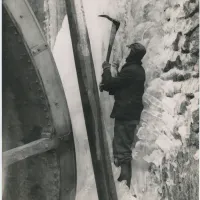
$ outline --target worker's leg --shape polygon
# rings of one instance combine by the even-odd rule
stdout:
[[[115,120],[114,131],[113,146],[113,152],[114,162],[116,166],[118,166],[121,164],[118,162],[122,160],[122,153],[123,151],[121,147],[122,146],[121,143],[121,134],[123,134],[125,130],[124,129],[124,125],[123,121]]]
[[[121,173],[118,179],[118,181],[126,180],[128,188],[130,186],[132,174],[131,162],[132,158],[132,145],[134,138],[134,134],[137,124],[135,121],[122,121],[116,120],[115,123],[114,133],[113,146],[113,152],[115,160],[115,163],[117,166],[121,166]]]
[[[134,133],[137,125],[135,121],[127,121],[115,120],[114,134],[113,145],[113,151],[114,159],[117,160],[118,164],[120,165],[125,162],[133,160],[132,159],[132,145],[134,138]]]

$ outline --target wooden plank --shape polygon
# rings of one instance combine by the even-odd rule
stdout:
[[[109,154],[107,141],[101,113],[100,103],[98,90],[94,68],[90,44],[84,16],[82,1],[80,0],[66,0],[66,5],[69,24],[71,35],[76,67],[80,91],[84,114],[88,136],[95,177],[99,200],[116,200],[117,198],[116,190],[112,172],[111,164]]]
[[[5,152],[4,151],[2,156],[3,162],[3,167],[8,167],[8,166],[17,162],[25,159],[31,156],[33,156],[38,154],[43,153],[52,149],[54,149],[58,146],[59,142],[59,140],[57,139],[41,138],[43,139],[40,139],[22,146],[17,147],[12,149]]]

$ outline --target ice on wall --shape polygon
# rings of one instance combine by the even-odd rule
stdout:
[[[143,43],[147,49],[147,54],[143,60],[143,64],[146,72],[147,77],[145,94],[143,98],[144,108],[137,134],[138,140],[133,151],[133,177],[130,191],[129,192],[124,183],[118,183],[116,180],[121,169],[113,167],[113,169],[119,200],[123,200],[134,199],[133,195],[137,194],[137,199],[159,200],[160,199],[174,199],[178,200],[187,199],[196,200],[198,197],[198,155],[199,143],[198,138],[199,134],[198,97],[199,99],[198,84],[198,78],[199,74],[198,67],[198,11],[196,8],[198,4],[198,0],[177,0],[171,1],[165,0],[161,1],[151,0],[135,1],[137,0],[104,0],[100,1],[96,0],[83,0],[86,19],[91,45],[97,80],[99,83],[101,72],[101,63],[105,60],[111,25],[110,22],[98,17],[99,14],[107,14],[121,22],[116,38],[113,50],[111,61],[119,62],[122,65],[127,54],[127,50],[126,45],[136,41]],[[57,36],[54,48],[54,55],[61,77],[69,106],[75,138],[77,154],[78,182],[77,199],[97,199],[93,172],[81,104],[72,49],[67,20],[65,16],[62,27]],[[110,145],[113,135],[113,122],[109,117],[112,107],[113,99],[105,92],[100,94],[108,141]]]

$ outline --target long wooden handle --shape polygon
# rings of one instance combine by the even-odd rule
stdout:
[[[117,29],[115,25],[113,23],[112,26],[111,30],[109,43],[108,48],[106,59],[107,63],[108,62],[110,61],[110,57],[111,55],[112,49],[114,42],[117,31]]]

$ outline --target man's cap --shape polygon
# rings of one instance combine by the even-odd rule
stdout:
[[[135,59],[142,60],[142,59],[146,53],[146,49],[142,44],[138,43],[134,43],[130,45],[127,45],[127,47],[131,49],[131,51],[130,55],[134,56],[132,55],[134,55]]]
[[[130,51],[133,51],[135,53],[139,53],[145,55],[146,53],[146,49],[142,44],[138,43],[134,43],[126,46],[132,50]]]

